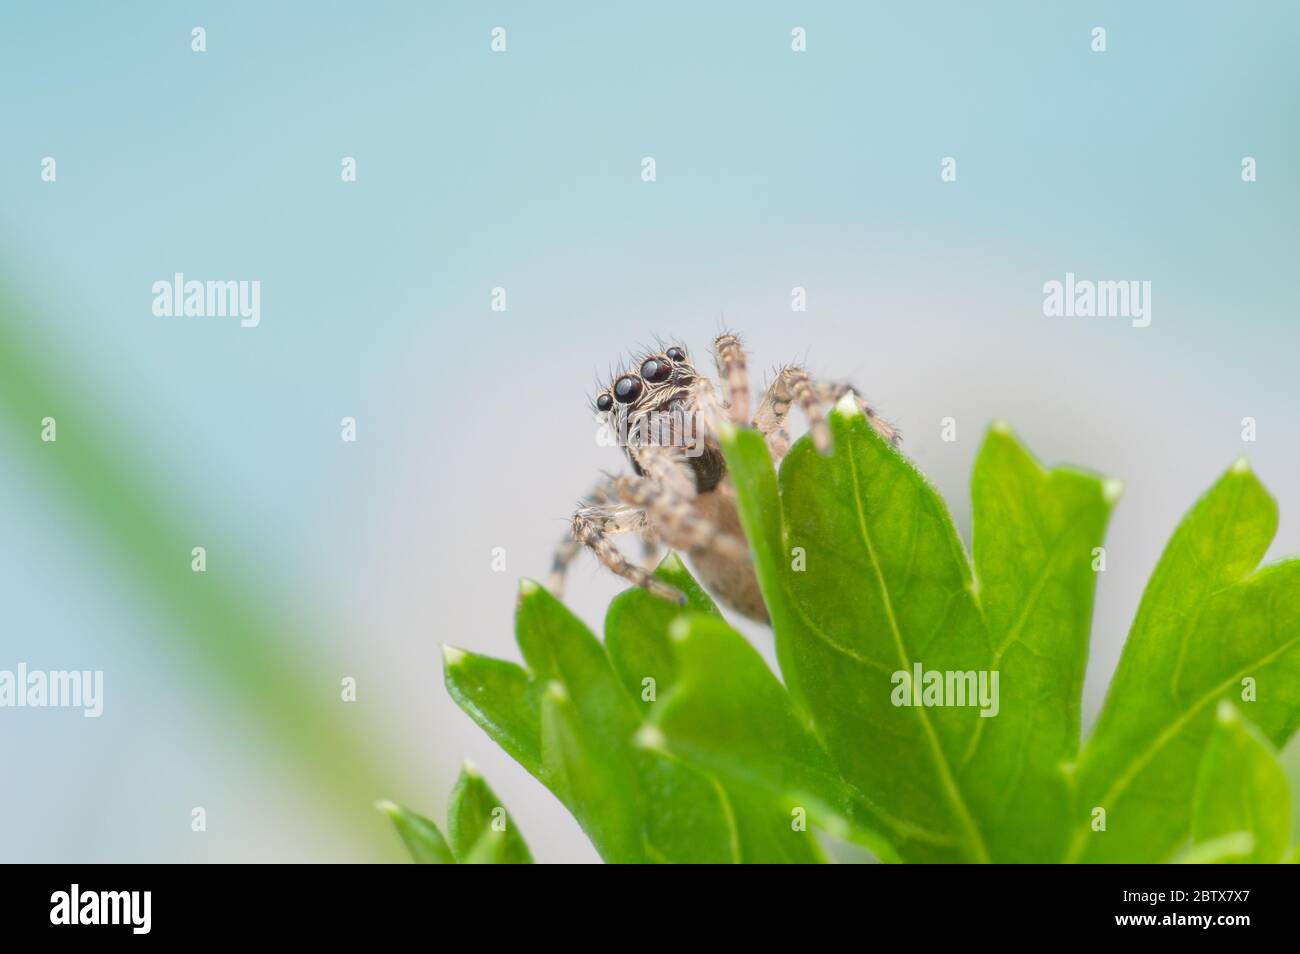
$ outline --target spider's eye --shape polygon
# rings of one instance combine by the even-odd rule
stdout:
[[[601,393],[596,401],[596,406],[599,411],[606,412],[610,410],[613,402],[611,396],[607,393]]]
[[[641,377],[651,383],[660,383],[667,380],[671,374],[671,365],[667,362],[654,357],[645,361],[641,367],[640,372]]]
[[[614,386],[614,396],[620,403],[627,404],[634,402],[643,393],[643,385],[640,379],[632,375],[628,375],[618,379]]]
[[[686,359],[686,355],[683,349],[677,347],[673,347],[667,350],[666,355],[671,361],[678,362],[684,362]]]

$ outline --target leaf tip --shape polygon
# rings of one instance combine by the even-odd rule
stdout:
[[[824,816],[819,816],[818,823],[831,837],[844,841],[851,840],[852,829],[848,822],[837,815],[831,814]]]
[[[461,768],[462,774],[473,779],[480,779],[481,775],[477,767],[473,761],[468,758],[463,758]]]
[[[442,644],[442,653],[445,667],[454,667],[460,664],[466,659],[467,653],[463,650],[449,644]]]
[[[865,413],[855,392],[848,390],[834,405],[832,413],[845,418],[850,418],[854,416],[860,416],[865,417]]]
[[[1124,490],[1125,486],[1124,482],[1120,480],[1112,478],[1105,478],[1101,484],[1101,491],[1103,499],[1107,505],[1112,505],[1117,502]]]
[[[666,554],[660,562],[659,567],[660,570],[674,573],[682,573],[687,572],[685,565],[675,550],[668,550]]]
[[[1217,721],[1220,725],[1227,726],[1235,724],[1240,718],[1238,711],[1228,699],[1221,699],[1217,705],[1216,714]]]
[[[689,638],[691,629],[688,620],[680,616],[670,624],[669,631],[669,636],[672,641],[678,643],[684,642]]]
[[[659,728],[651,724],[646,724],[641,727],[634,736],[634,742],[637,747],[645,750],[657,752],[667,752],[667,738]]]
[[[534,580],[527,578],[520,578],[518,586],[515,607],[517,613],[523,611],[526,605],[536,607],[542,604],[548,598],[554,602],[560,602],[549,590]]]
[[[569,695],[563,684],[558,681],[549,681],[546,686],[544,692],[545,697],[550,701],[558,705],[563,705],[569,703]]]
[[[372,803],[375,809],[389,818],[395,820],[400,814],[401,810],[399,806],[391,800],[381,799]]]
[[[1251,468],[1247,459],[1243,456],[1238,458],[1230,467],[1230,473],[1237,475],[1245,475],[1251,473]]]
[[[1005,419],[996,419],[991,422],[988,430],[991,435],[995,435],[1003,437],[1013,437],[1014,433],[1010,424]]]

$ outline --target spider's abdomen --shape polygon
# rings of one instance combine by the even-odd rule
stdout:
[[[709,546],[693,548],[688,556],[700,582],[717,600],[740,614],[759,622],[768,622],[768,615],[750,557],[746,554],[739,558],[729,557]],[[744,535],[736,505],[735,489],[729,480],[722,480],[712,492],[702,493],[696,501],[697,512],[712,524],[718,532],[744,540]]]

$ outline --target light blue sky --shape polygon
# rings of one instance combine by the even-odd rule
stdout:
[[[471,755],[509,802],[540,858],[592,858],[573,823],[443,698],[437,641],[512,656],[510,615],[517,576],[543,574],[572,502],[615,457],[593,444],[585,407],[595,374],[655,335],[678,336],[700,351],[722,319],[747,338],[757,369],[804,357],[815,374],[853,378],[904,430],[907,451],[933,476],[965,526],[969,466],[986,422],[1005,417],[1044,460],[1082,463],[1128,484],[1112,525],[1110,570],[1101,585],[1084,717],[1094,715],[1146,576],[1179,515],[1243,451],[1281,501],[1278,554],[1300,552],[1296,289],[1300,206],[1295,4],[812,4],[414,4],[14,4],[0,11],[0,252],[40,316],[25,333],[116,417],[124,450],[149,458],[201,535],[248,556],[248,569],[298,608],[330,621],[303,650],[361,678],[379,744],[411,765],[424,790],[384,793],[439,814],[459,758]],[[0,657],[103,659],[117,679],[164,686],[158,706],[139,696],[86,738],[80,720],[27,717],[17,744],[24,753],[81,752],[113,781],[96,787],[134,823],[94,833],[94,857],[365,857],[365,838],[326,843],[332,825],[223,704],[221,687],[149,650],[159,620],[146,599],[103,576],[104,555],[30,471],[0,468],[0,595],[8,610]],[[150,286],[179,270],[194,278],[261,281],[261,327],[152,316]],[[1065,275],[1153,282],[1153,325],[1043,318],[1042,284]],[[241,823],[200,847],[149,822],[193,789],[222,788]],[[40,779],[0,793],[0,816],[17,817],[49,804],[73,814],[87,795],[82,766],[50,756]],[[574,605],[596,624],[615,585],[583,563],[573,580]],[[50,843],[22,834],[0,856],[45,857]],[[86,822],[57,851],[75,858],[93,826]],[[358,444],[337,440],[342,415],[358,418]],[[1258,418],[1259,443],[1242,445],[1239,420]],[[489,52],[489,29],[507,27],[508,53]],[[491,547],[507,547],[508,573],[489,572]],[[790,313],[793,285],[808,288],[809,312]],[[939,182],[941,157],[957,157],[958,182]],[[1259,182],[1240,182],[1243,155],[1258,158]],[[941,417],[958,418],[959,441],[939,441]],[[808,29],[808,52],[790,52],[791,27]],[[491,312],[489,290],[507,287],[509,311]],[[1107,28],[1108,52],[1089,51],[1089,30]],[[40,182],[41,157],[57,158],[58,182]],[[357,158],[358,182],[340,182],[341,157]],[[658,182],[639,181],[644,155],[656,157]],[[207,28],[207,53],[189,49],[194,25]]]

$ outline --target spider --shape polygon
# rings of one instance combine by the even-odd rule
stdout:
[[[620,374],[594,398],[597,419],[616,436],[631,465],[633,475],[604,476],[580,504],[572,519],[571,534],[557,548],[547,588],[561,596],[566,569],[585,545],[607,569],[651,593],[682,605],[686,596],[652,574],[653,559],[661,543],[688,555],[702,584],[723,603],[751,620],[769,621],[738,515],[736,493],[717,439],[720,425],[752,426],[763,434],[775,465],[791,448],[786,423],[792,405],[798,404],[807,420],[815,448],[828,454],[831,441],[823,407],[856,390],[846,383],[816,383],[804,369],[790,365],[779,369],[749,420],[750,397],[745,354],[738,336],[726,332],[715,339],[712,350],[720,385],[698,371],[682,345],[673,345],[643,356],[635,369]],[[634,533],[642,539],[648,565],[632,563],[611,540],[616,534]],[[900,435],[859,397],[858,402],[870,422],[885,438],[897,443]]]

